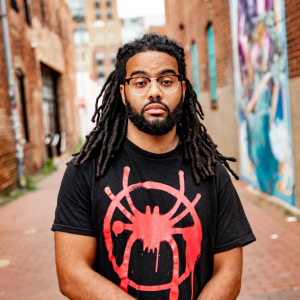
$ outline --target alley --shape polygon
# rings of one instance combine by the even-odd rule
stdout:
[[[15,201],[0,207],[0,299],[11,300],[55,300],[66,299],[59,292],[54,261],[54,249],[53,234],[50,230],[53,220],[56,203],[56,198],[62,175],[65,169],[65,160],[61,160],[58,171],[53,174],[40,183],[39,188],[36,192],[29,193]],[[257,238],[256,242],[244,248],[244,262],[243,285],[239,300],[252,300],[256,299],[265,300],[291,300],[300,299],[300,259],[299,255],[300,243],[300,222],[287,222],[283,210],[278,208],[276,204],[268,203],[264,198],[265,196],[250,191],[247,185],[242,182],[234,182],[241,198],[248,217]]]

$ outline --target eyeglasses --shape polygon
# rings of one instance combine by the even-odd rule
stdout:
[[[146,94],[150,90],[152,82],[152,80],[156,80],[157,82],[157,87],[164,93],[173,93],[177,90],[179,85],[179,81],[183,81],[183,75],[170,74],[168,75],[163,75],[157,78],[137,77],[126,78],[125,80],[128,84],[131,91],[134,95],[142,95]]]

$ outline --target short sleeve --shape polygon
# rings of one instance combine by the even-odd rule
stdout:
[[[238,195],[234,187],[230,178],[227,182],[221,189],[218,193],[217,224],[217,228],[215,240],[215,253],[227,251],[239,246],[245,246],[250,243],[256,240],[246,216],[240,200]]]
[[[74,166],[72,162],[70,162],[64,174],[58,196],[58,199],[54,223],[51,229],[53,231],[61,231],[76,234],[90,236],[95,236],[92,222],[90,189],[85,177],[78,168]]]

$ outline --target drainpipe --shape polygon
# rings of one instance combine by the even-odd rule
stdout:
[[[12,61],[12,56],[10,43],[9,30],[8,24],[7,17],[6,5],[5,0],[0,0],[1,18],[2,22],[3,34],[3,38],[5,50],[6,64],[7,70],[8,88],[10,101],[11,113],[13,128],[14,135],[15,151],[17,163],[18,179],[18,183],[20,188],[26,188],[26,178],[24,172],[23,158],[24,156],[23,151],[23,147],[20,141],[21,140],[20,125],[16,99],[15,94],[14,73]]]

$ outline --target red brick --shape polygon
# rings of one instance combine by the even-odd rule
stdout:
[[[57,92],[59,123],[60,131],[67,131],[67,149],[73,149],[78,142],[79,134],[78,111],[77,103],[73,35],[71,31],[73,21],[70,9],[64,0],[45,0],[45,20],[42,19],[41,8],[41,1],[28,1],[31,23],[30,27],[25,21],[23,0],[16,0],[19,9],[19,13],[10,7],[10,0],[6,0],[14,72],[18,69],[23,70],[29,134],[29,143],[23,146],[24,154],[24,162],[26,175],[33,175],[39,171],[47,155],[44,143],[44,137],[42,106],[41,75],[40,64],[43,63],[58,73]],[[0,144],[0,194],[7,188],[14,188],[17,183],[17,173],[10,107],[4,51],[2,25],[0,24]],[[32,42],[38,43],[36,48],[31,47]]]

